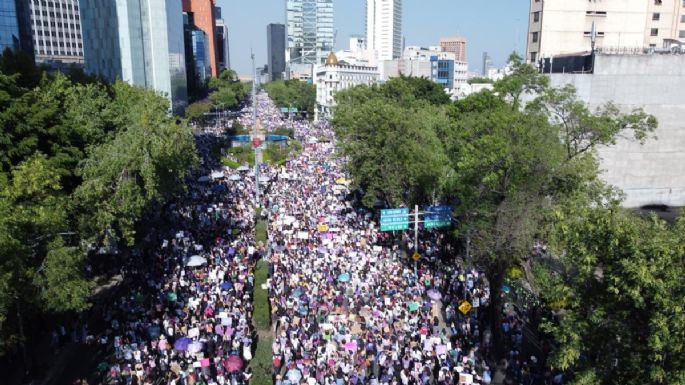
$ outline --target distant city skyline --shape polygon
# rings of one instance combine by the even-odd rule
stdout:
[[[494,66],[501,67],[514,49],[524,56],[526,47],[529,2],[525,0],[493,0],[486,2],[470,2],[458,0],[430,0],[429,4],[420,0],[403,0],[403,32],[407,45],[438,46],[441,37],[462,36],[468,40],[467,55],[470,72],[481,72],[482,52],[486,51],[491,55]],[[257,68],[267,63],[267,46],[265,30],[268,23],[285,23],[285,0],[217,0],[217,5],[222,7],[222,15],[228,25],[231,49],[231,62],[233,69],[241,75],[251,75],[250,49],[254,51]],[[365,35],[366,0],[334,0],[334,24],[337,32],[336,49],[346,48],[351,35]]]

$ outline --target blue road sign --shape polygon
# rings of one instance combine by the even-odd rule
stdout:
[[[389,209],[381,210],[380,230],[383,231],[408,230],[409,226],[409,208],[399,208],[397,209]]]
[[[435,228],[449,227],[451,225],[452,209],[449,205],[436,205],[434,206],[430,206],[426,209],[425,216],[424,228],[428,229]]]

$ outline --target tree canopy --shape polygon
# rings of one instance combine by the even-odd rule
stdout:
[[[27,62],[22,66],[16,65],[22,58],[8,51],[0,59],[0,278],[0,356],[6,355],[28,342],[29,335],[22,335],[22,317],[82,310],[88,307],[93,283],[85,274],[89,247],[102,244],[105,239],[121,240],[130,245],[135,238],[135,226],[150,207],[163,203],[175,192],[183,188],[184,178],[197,159],[192,132],[167,114],[168,100],[154,92],[119,82],[112,85],[97,82],[76,72],[74,79],[62,74],[51,75]]]
[[[315,105],[316,101],[316,87],[312,84],[296,80],[277,80],[265,84],[264,88],[277,106],[289,108],[296,108],[300,111],[307,112],[310,117],[314,116]]]

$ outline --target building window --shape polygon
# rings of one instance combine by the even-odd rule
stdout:
[[[653,21],[659,21],[660,19],[660,13],[653,13],[652,18]]]
[[[533,15],[533,21],[535,22],[539,22],[540,20],[540,12],[538,11],[539,12],[534,12]]]
[[[651,36],[658,36],[658,28],[651,28],[650,35]]]
[[[530,35],[532,35],[532,39],[531,39],[533,43],[537,43],[539,38],[539,32],[534,32]]]
[[[685,30],[680,30],[679,33],[679,38],[685,38]]]
[[[662,0],[654,0],[654,4],[657,5],[662,5]]]
[[[536,62],[537,58],[537,52],[531,52],[530,55],[530,61],[532,62]]]
[[[682,15],[681,18],[680,22],[683,23],[685,23],[685,15]]]

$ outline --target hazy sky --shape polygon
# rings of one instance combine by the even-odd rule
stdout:
[[[437,45],[441,36],[463,35],[467,40],[467,58],[469,62],[469,70],[480,72],[482,65],[482,52],[488,50],[496,66],[501,67],[512,50],[525,51],[529,0],[403,0],[403,34],[406,38],[406,45]],[[239,74],[251,75],[250,48],[254,49],[257,67],[266,64],[266,25],[270,23],[285,23],[285,0],[217,0],[217,4],[222,7],[222,15],[228,26],[229,30],[231,65]],[[349,35],[365,33],[365,0],[334,0],[335,13],[334,17],[337,34],[337,49],[347,48]]]

